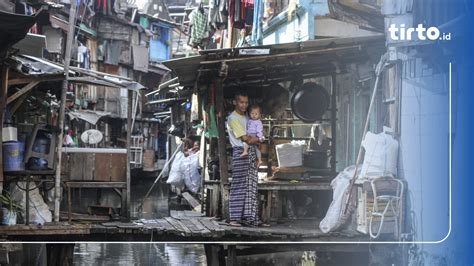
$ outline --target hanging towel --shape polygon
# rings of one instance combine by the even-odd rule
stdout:
[[[263,41],[263,25],[262,27],[263,21],[262,21],[264,14],[264,4],[263,0],[255,0],[254,4],[252,33],[249,42],[252,46],[261,45]]]
[[[191,20],[192,25],[191,38],[191,43],[194,44],[201,44],[202,40],[207,37],[207,29],[208,31],[207,23],[208,23],[206,14],[199,11],[195,10],[195,14],[192,17],[192,22]]]

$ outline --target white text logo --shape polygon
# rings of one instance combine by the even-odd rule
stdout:
[[[399,28],[395,24],[391,24],[388,30],[390,34],[390,38],[395,41],[400,41],[417,39],[423,41],[428,39],[433,41],[438,40],[451,40],[451,33],[441,33],[437,27],[433,27],[425,28],[422,24],[418,24],[416,28],[410,27],[406,28],[404,24],[400,24]]]

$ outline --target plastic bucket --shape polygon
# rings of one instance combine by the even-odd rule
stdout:
[[[2,225],[16,225],[17,223],[17,213],[14,211],[9,211],[9,210],[5,208],[1,208],[2,217],[1,222]]]
[[[24,170],[24,165],[23,161],[24,157],[24,143],[16,141],[11,141],[13,142],[4,142],[3,145],[3,157],[4,171],[7,172],[16,171],[20,171]]]

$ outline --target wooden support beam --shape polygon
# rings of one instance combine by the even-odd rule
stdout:
[[[2,67],[1,76],[0,97],[0,193],[3,189],[3,182],[4,178],[3,171],[4,167],[3,166],[3,151],[2,147],[3,147],[2,143],[3,137],[3,126],[6,103],[7,94],[8,86],[8,78],[9,70],[8,66],[4,65]]]
[[[227,191],[226,187],[229,181],[228,174],[228,167],[226,147],[227,145],[226,141],[225,124],[224,96],[222,82],[221,78],[216,81],[216,104],[217,114],[218,136],[218,147],[219,163],[221,182],[222,204],[222,208],[223,216],[226,220],[229,216],[229,210],[228,206],[229,196],[228,189]]]
[[[201,203],[190,194],[191,193],[186,192],[182,194],[183,197],[193,209],[194,211],[201,212],[202,208],[202,207]]]
[[[23,84],[27,84],[36,81],[42,82],[51,81],[60,81],[65,79],[65,76],[61,76],[63,75],[59,76],[43,77],[29,77],[13,78],[9,80],[9,86]]]
[[[131,153],[130,149],[131,145],[132,127],[132,117],[133,99],[133,95],[134,91],[128,90],[128,97],[127,120],[127,137],[126,141],[127,155],[128,161],[127,159],[126,181],[127,185],[126,190],[126,206],[122,206],[123,209],[124,207],[124,212],[121,213],[125,213],[127,219],[130,219],[131,215],[130,204],[130,198],[131,168],[131,164],[130,166],[131,158]]]
[[[330,160],[331,170],[334,175],[336,173],[337,155],[337,151],[336,147],[337,141],[336,136],[337,138],[337,82],[336,75],[332,73],[331,78],[331,158]]]
[[[64,133],[65,110],[66,104],[66,97],[69,83],[68,80],[69,67],[71,58],[72,43],[74,36],[74,30],[76,14],[76,9],[77,5],[76,1],[72,1],[69,14],[69,29],[66,42],[66,46],[64,66],[65,79],[63,81],[61,93],[61,98],[59,114],[58,118],[59,120],[58,122],[59,132],[57,140],[55,155],[56,164],[55,165],[56,170],[55,177],[54,211],[54,222],[59,222],[60,216],[61,185],[61,168],[62,152]]]
[[[75,244],[71,244],[67,243],[69,244],[46,244],[47,254],[47,265],[56,266],[68,266],[73,265],[74,246]]]
[[[212,266],[226,265],[225,264],[225,257],[223,251],[224,246],[223,245],[213,244],[205,244],[204,246],[206,255],[207,265]]]
[[[204,65],[223,63],[227,63],[246,62],[259,61],[274,60],[278,58],[294,57],[299,56],[305,56],[313,54],[318,54],[331,53],[339,51],[352,50],[361,50],[361,45],[354,45],[354,46],[331,48],[317,50],[298,52],[278,54],[274,55],[256,56],[239,58],[220,60],[204,61],[199,64]]]
[[[133,81],[133,80],[127,77],[122,76],[118,75],[108,74],[110,73],[105,73],[97,71],[91,69],[87,69],[76,67],[71,67],[73,66],[69,67],[74,71],[79,72],[84,74],[102,79],[106,76],[109,77],[123,79],[121,80]]]
[[[27,93],[37,85],[41,82],[38,81],[32,81],[26,85],[21,89],[7,99],[7,105],[11,103],[23,95]]]
[[[236,246],[234,245],[229,245],[227,249],[227,266],[232,266],[237,265],[237,259]]]
[[[30,93],[26,93],[22,95],[14,104],[10,109],[10,114],[13,116],[16,112],[20,106],[22,106],[23,103],[27,98],[29,94]]]

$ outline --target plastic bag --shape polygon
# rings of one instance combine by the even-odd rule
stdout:
[[[365,150],[365,154],[359,177],[360,178],[379,176],[388,176],[390,175],[397,176],[398,149],[398,142],[390,135],[384,132],[377,134],[368,131],[362,143]]]
[[[31,181],[30,186],[29,197],[29,222],[32,224],[43,224],[47,222],[52,222],[52,213],[49,208],[47,204],[46,204],[35,183]],[[10,187],[10,193],[13,201],[26,208],[26,182],[19,182],[17,183],[12,183]],[[23,209],[23,213],[25,213],[27,209]]]
[[[324,218],[319,225],[320,230],[324,233],[328,233],[333,230],[338,226],[338,222],[342,215],[341,210],[342,208],[344,195],[349,186],[350,182],[354,175],[355,166],[349,166],[341,172],[332,180],[331,185],[333,189],[333,199]]]
[[[199,155],[197,154],[192,154],[182,159],[181,169],[183,174],[184,183],[189,190],[194,193],[198,192],[201,186],[201,175],[200,175],[198,170],[199,164]]]
[[[168,184],[173,185],[178,187],[182,187],[184,184],[182,169],[182,162],[184,158],[185,158],[183,153],[182,152],[178,152],[175,157],[172,163],[168,178],[166,182]]]

